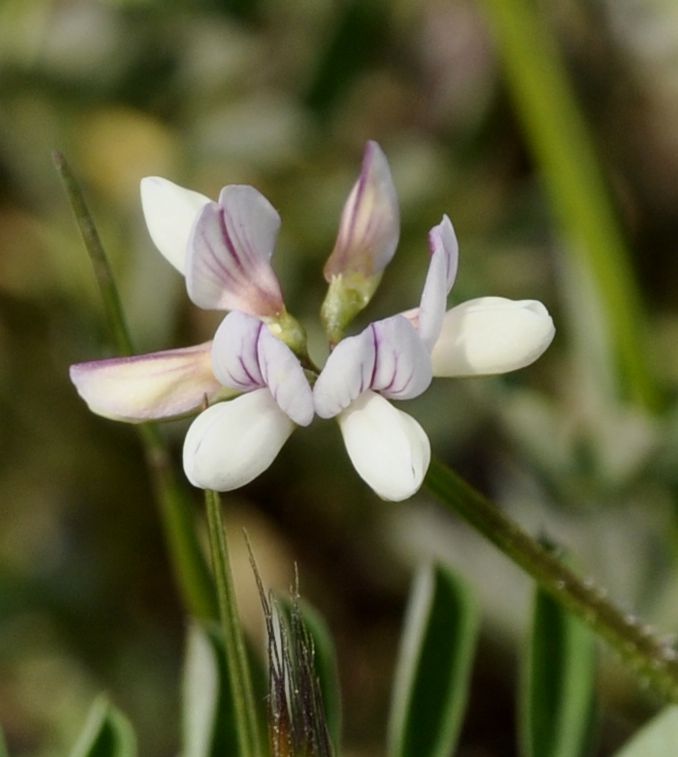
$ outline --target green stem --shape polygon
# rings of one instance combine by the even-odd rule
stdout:
[[[577,106],[575,97],[554,39],[547,24],[541,19],[534,0],[484,0],[502,55],[508,82],[531,149],[540,168],[556,212],[573,243],[571,252],[580,256],[582,264],[590,273],[603,309],[623,392],[637,404],[651,410],[658,405],[658,391],[647,362],[645,317],[630,263],[630,258],[614,205],[587,126]]]
[[[588,579],[582,580],[547,549],[533,539],[514,521],[446,466],[434,460],[431,465],[426,478],[426,485],[442,502],[465,520],[536,580],[541,587],[612,646],[638,677],[648,681],[658,693],[673,703],[678,703],[678,658],[672,645],[659,639],[650,627],[632,614],[623,612],[606,598],[606,591]]]
[[[262,754],[251,676],[239,619],[221,511],[219,495],[215,491],[205,490],[205,496],[210,546],[214,574],[216,585],[220,619],[223,636],[235,716],[235,723],[240,750],[239,757],[258,757]]]
[[[161,519],[176,580],[187,611],[198,617],[216,617],[216,608],[210,574],[198,540],[191,501],[184,487],[180,485],[173,468],[168,448],[157,427],[151,423],[138,426],[161,515]],[[106,319],[120,355],[131,355],[134,351],[112,269],[80,187],[63,155],[55,150],[53,157],[54,163],[63,183],[84,243],[91,261],[104,305]]]

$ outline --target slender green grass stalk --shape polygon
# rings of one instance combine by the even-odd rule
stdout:
[[[166,443],[155,424],[146,423],[138,426],[161,515],[161,519],[176,580],[186,608],[193,615],[204,618],[216,617],[217,611],[209,570],[198,540],[191,500],[186,490],[177,479]],[[120,354],[129,355],[135,353],[110,264],[80,187],[62,153],[54,151],[53,160],[64,186],[85,246],[89,255],[103,300],[106,320]]]
[[[205,497],[211,554],[216,585],[220,619],[224,642],[235,717],[235,724],[239,746],[239,757],[260,757],[262,752],[250,670],[245,648],[237,607],[220,504],[220,498],[217,492],[206,490]]]
[[[622,395],[646,409],[653,410],[658,406],[658,391],[648,366],[645,338],[645,318],[630,264],[629,254],[608,187],[599,163],[590,133],[582,116],[552,34],[541,18],[535,0],[483,0],[500,47],[508,83],[530,147],[540,168],[556,212],[572,242],[571,252],[580,256],[593,281],[602,305],[614,357]]]
[[[560,604],[579,618],[614,649],[641,681],[649,683],[657,693],[673,703],[678,703],[678,655],[672,644],[657,637],[652,629],[631,613],[625,613],[608,600],[606,591],[589,579],[582,580],[550,551],[533,539],[515,522],[445,465],[435,460],[431,464],[426,479],[427,486],[445,505],[459,515],[537,581],[540,586]]]

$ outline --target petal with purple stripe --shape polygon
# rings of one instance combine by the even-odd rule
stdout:
[[[298,425],[308,425],[312,420],[314,411],[311,389],[299,361],[288,346],[274,336],[262,321],[245,313],[235,311],[228,314],[221,323],[215,335],[212,353],[212,360],[215,374],[224,385],[242,392],[249,392],[266,386],[282,410]]]
[[[130,422],[138,422],[175,417],[191,412],[221,392],[222,387],[212,371],[210,352],[212,343],[208,342],[196,346],[129,357],[123,357],[80,363],[70,367],[70,377],[80,395],[94,413],[111,419]]]
[[[431,257],[418,313],[418,333],[430,351],[438,338],[446,309],[447,297],[455,281],[458,265],[458,242],[450,219],[445,214],[440,224],[432,228],[429,234],[429,245]]]
[[[231,185],[222,190],[218,203],[210,203],[203,208],[195,224],[189,241],[186,274],[188,295],[195,304],[205,309],[236,310],[259,316],[276,316],[283,310],[283,300],[278,280],[269,263],[280,225],[280,216],[264,196],[251,186]]]
[[[330,355],[314,387],[314,400],[316,411],[320,417],[332,418],[346,408],[366,390],[371,389],[391,399],[410,399],[424,392],[431,382],[432,375],[430,355],[409,321],[401,316],[395,316],[371,324],[359,335],[342,340]]]
[[[368,276],[379,274],[391,260],[396,248],[400,230],[398,201],[387,159],[377,143],[371,140],[365,147],[361,173],[343,208],[338,235],[333,252],[327,260],[324,270],[325,279],[329,282],[335,276],[350,273],[358,273]]]

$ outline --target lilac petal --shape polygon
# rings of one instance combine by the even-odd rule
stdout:
[[[194,226],[189,243],[186,271],[188,295],[195,304],[205,309],[238,310],[258,316],[275,316],[283,310],[282,296],[278,280],[270,265],[270,261],[280,224],[280,218],[277,212],[263,195],[251,186],[231,185],[222,190],[218,203],[211,203],[203,208]]]
[[[312,420],[314,411],[311,389],[299,361],[289,347],[273,335],[262,321],[245,313],[234,311],[224,318],[215,335],[212,353],[213,370],[223,385],[245,393],[266,386],[282,410],[297,424],[307,426]]]
[[[234,310],[226,316],[215,333],[212,350],[212,364],[215,375],[223,385],[245,393],[266,385],[259,366],[258,345],[261,332],[266,329],[265,324],[257,318]]]
[[[187,245],[193,225],[203,207],[210,202],[209,198],[199,193],[189,190],[160,177],[144,177],[140,185],[142,208],[150,235],[156,247],[171,264],[183,274],[185,269]]]
[[[335,276],[350,273],[360,273],[366,276],[372,276],[381,272],[393,257],[399,237],[399,212],[397,196],[386,157],[377,142],[371,141],[366,144],[360,177],[352,189],[343,209],[338,235],[334,249],[325,265],[324,274],[328,282]]]
[[[375,340],[377,357],[370,388],[391,399],[410,399],[420,395],[428,388],[432,379],[431,359],[428,350],[408,320],[400,315],[375,322],[371,326]]]
[[[401,316],[395,316],[369,325],[360,335],[343,339],[329,357],[315,385],[313,392],[316,412],[321,417],[332,418],[346,408],[366,390],[371,389],[391,399],[408,399],[418,396],[429,386],[432,376],[431,361],[427,349],[408,320]]]
[[[374,371],[376,356],[375,342],[373,330],[369,327],[358,335],[343,339],[330,354],[313,388],[313,396],[316,413],[323,418],[330,418],[336,416],[365,391],[370,387]]]
[[[424,431],[415,419],[392,406],[387,400],[368,390],[339,415],[338,420],[348,454],[358,474],[383,500],[402,501],[412,495],[420,488],[430,462],[430,443]]]
[[[455,281],[458,265],[458,244],[453,227],[448,217],[444,215],[440,224],[432,228],[429,234],[429,247],[432,254],[421,299],[418,317],[418,334],[430,351],[438,338],[446,308],[446,299]]]
[[[114,358],[77,364],[70,367],[70,377],[80,395],[94,413],[111,419],[132,422],[138,422],[179,416],[194,410],[216,395],[222,388],[212,371],[210,354],[211,341],[196,346],[129,357]]]
[[[193,421],[186,435],[183,450],[183,462],[186,475],[190,482],[197,487],[219,491],[230,491],[250,482],[269,467],[294,429],[294,424],[280,408],[267,389],[260,389],[226,402],[220,402],[206,409]]]

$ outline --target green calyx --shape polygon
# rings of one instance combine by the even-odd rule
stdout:
[[[325,299],[321,307],[321,320],[331,346],[335,346],[342,338],[349,323],[357,314],[365,308],[370,301],[381,279],[381,274],[367,276],[362,273],[357,272],[332,276]]]
[[[271,333],[287,345],[299,359],[303,367],[314,369],[315,367],[309,357],[307,343],[307,336],[304,328],[300,322],[285,309],[280,315],[269,317],[263,319]]]

